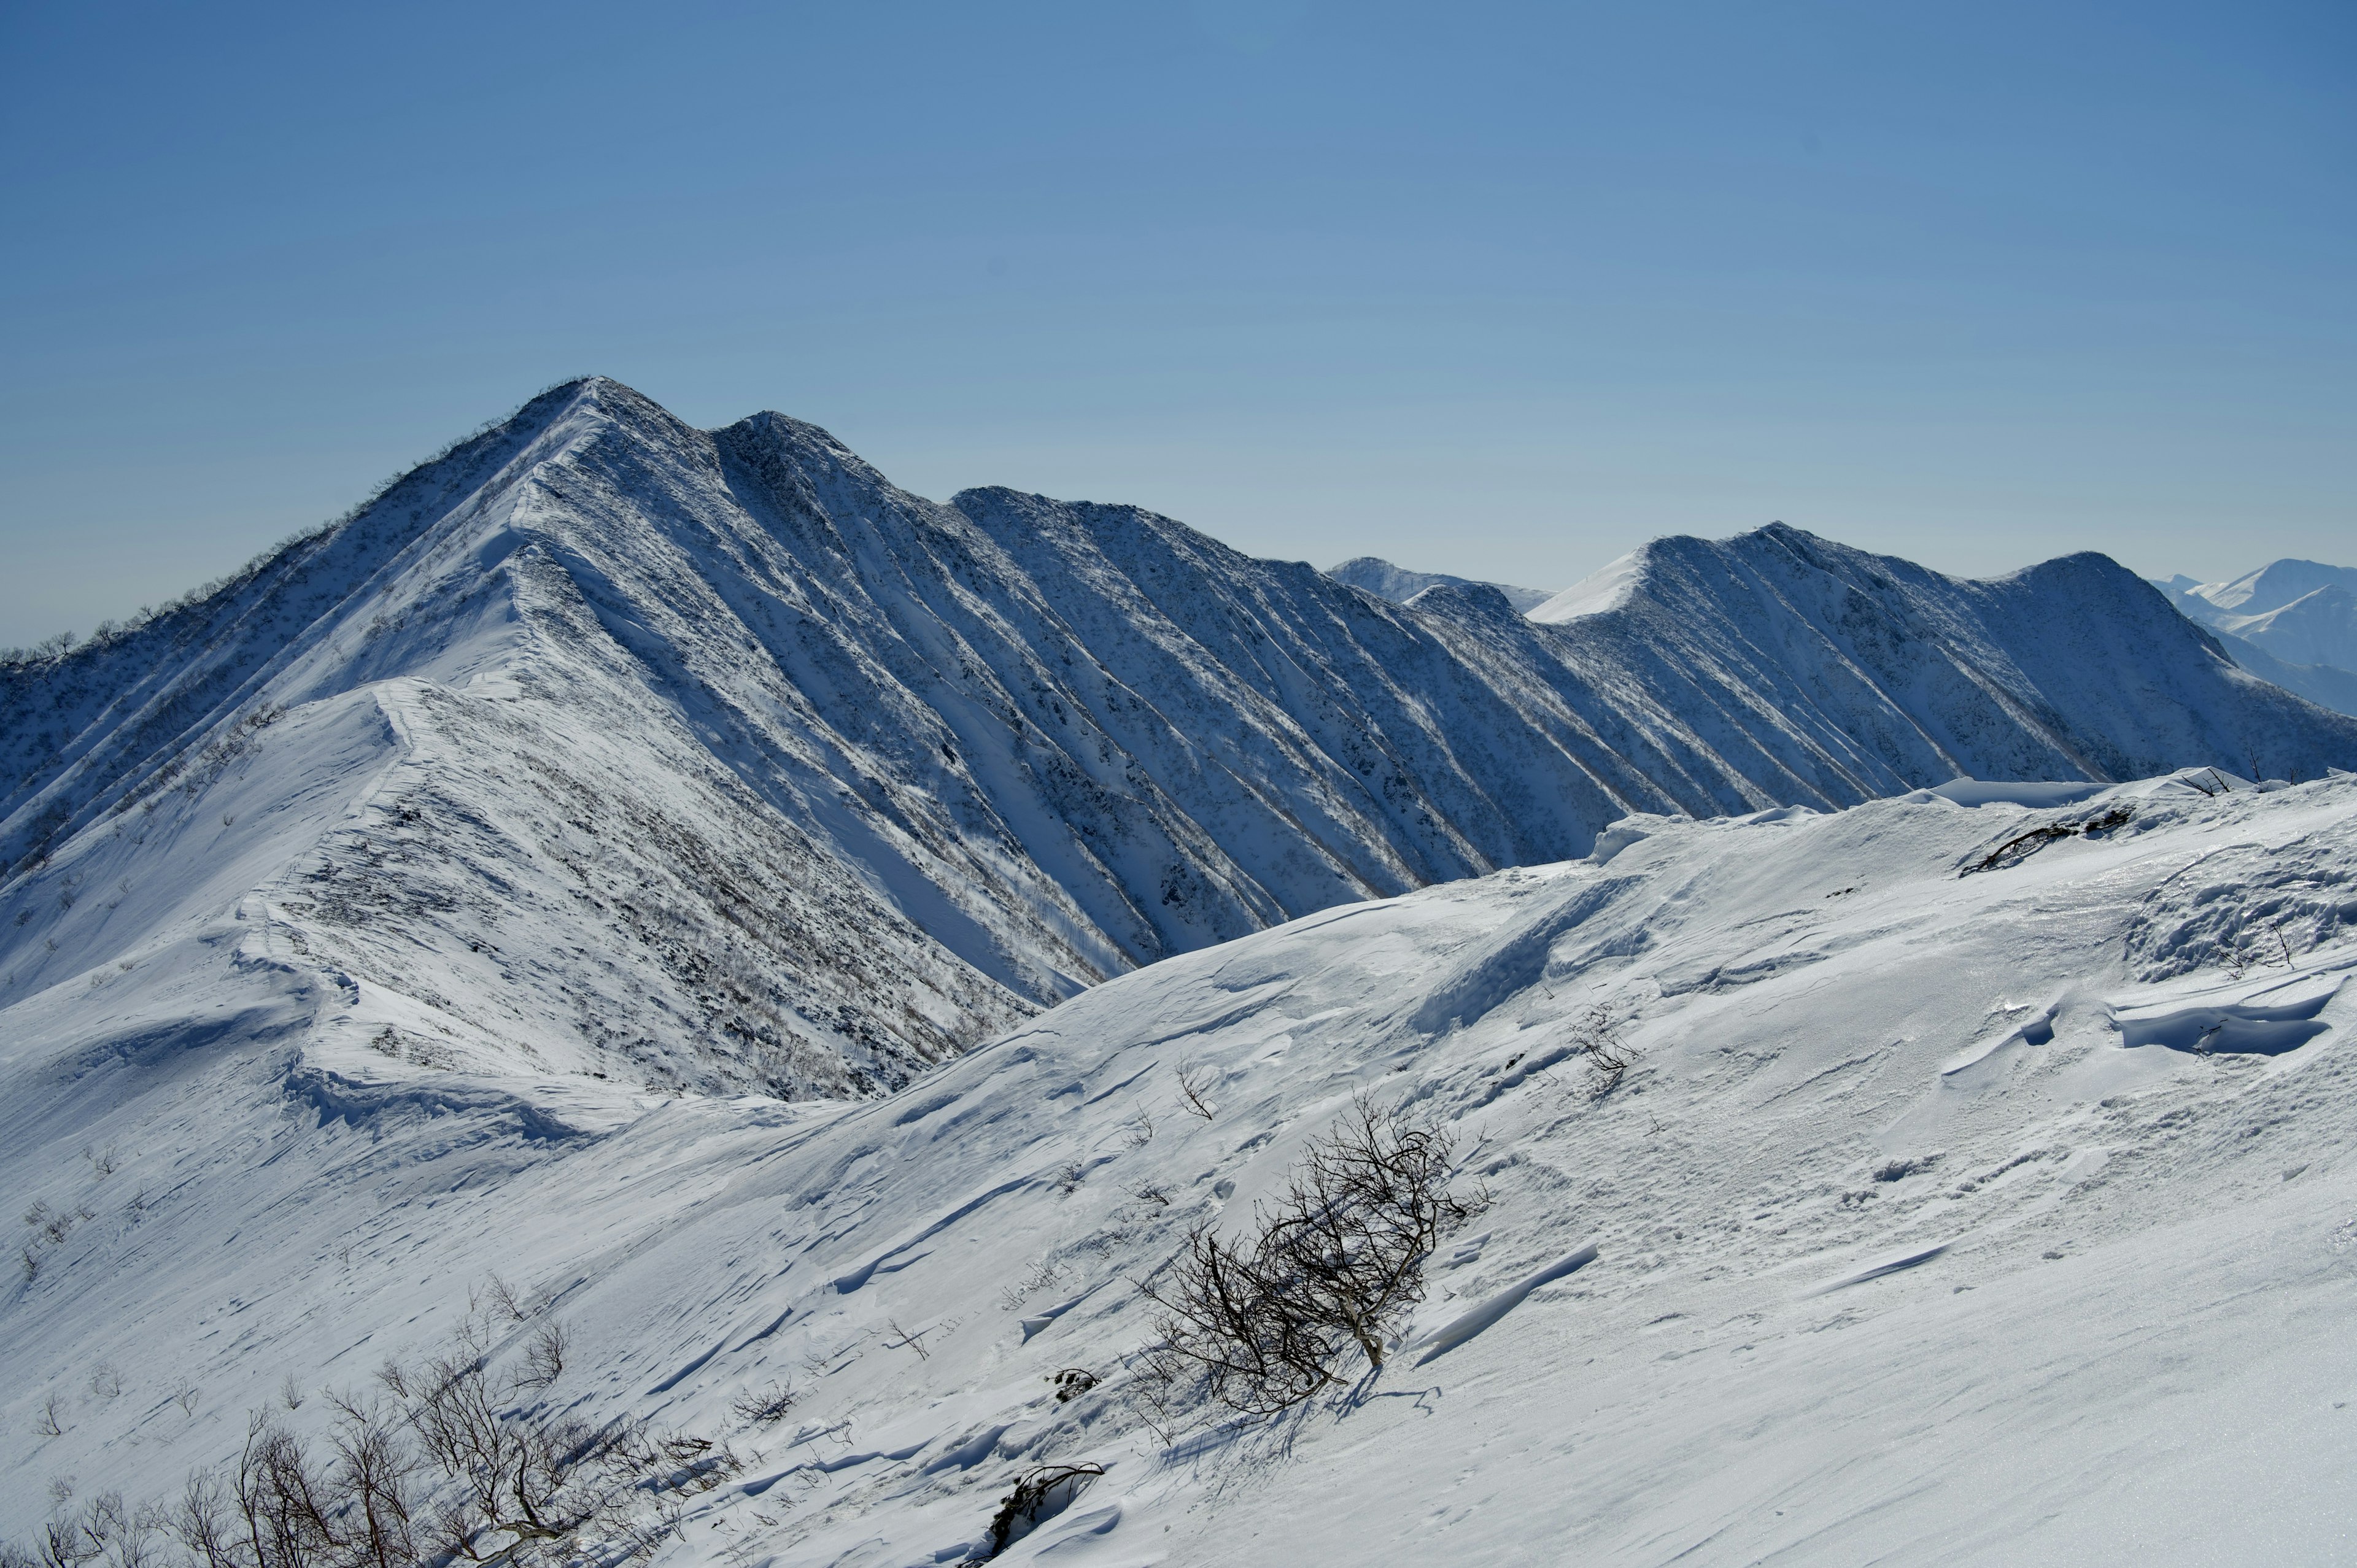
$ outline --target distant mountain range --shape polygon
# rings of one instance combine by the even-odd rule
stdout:
[[[1517,612],[1527,614],[1554,596],[1551,591],[1490,583],[1442,574],[1408,570],[1377,557],[1361,555],[1328,569],[1327,575],[1396,603],[1407,603],[1427,588],[1491,586],[1501,594]]]
[[[611,380],[569,382],[400,479],[346,521],[274,553],[218,588],[98,640],[0,668],[0,1009],[33,1008],[93,1052],[177,1048],[221,1037],[296,1039],[345,1087],[466,1071],[792,1097],[873,1095],[1098,980],[1339,904],[1587,852],[1602,827],[1634,811],[1706,818],[1791,803],[1835,808],[1954,778],[2127,779],[2193,764],[2303,779],[2357,763],[2357,725],[2252,677],[2115,563],[2083,553],[1973,583],[1775,526],[1724,542],[1662,539],[1525,618],[1496,587],[1441,583],[1401,605],[1299,564],[1254,559],[1152,512],[985,488],[937,503],[899,490],[818,427],[774,413],[698,431]]]
[[[2230,581],[2204,584],[2182,575],[2152,581],[2181,613],[2213,630],[2237,662],[2265,679],[2342,713],[2357,714],[2357,569],[2287,558]]]

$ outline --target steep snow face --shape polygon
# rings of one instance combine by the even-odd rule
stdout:
[[[1704,816],[1790,802],[1835,807],[1955,777],[2118,779],[2188,762],[2304,777],[2357,758],[2357,728],[2248,679],[2184,622],[2155,625],[2147,589],[2099,557],[2072,558],[1992,584],[1962,584],[1786,531],[1651,545],[1617,607],[1555,627],[1530,623],[1488,585],[1437,585],[1397,606],[1300,565],[1254,560],[1150,512],[979,489],[941,506],[899,490],[817,427],[771,413],[701,433],[611,381],[565,386],[404,479],[353,519],[124,636],[6,672],[0,703],[0,1007],[240,923],[314,988],[361,999],[350,1025],[424,1081],[455,1066],[787,1097],[878,1093],[1036,1009],[1125,970],[1342,903],[1587,852],[1600,827],[1632,811]]]
[[[2287,558],[2230,582],[2202,585],[2181,575],[2156,585],[2181,613],[2214,630],[2236,662],[2259,676],[2336,711],[2357,714],[2357,570]]]
[[[1410,570],[1376,557],[1365,556],[1346,561],[1328,569],[1327,575],[1396,603],[1407,603],[1426,589],[1440,586],[1488,586],[1496,588],[1518,613],[1529,613],[1551,596],[1551,591],[1519,587],[1500,584],[1487,584],[1448,575]]]
[[[2266,790],[2206,772],[2037,808],[1919,792],[1848,810],[1618,822],[1592,857],[1344,907],[1113,981],[932,1071],[897,1098],[852,1105],[643,1096],[575,1076],[407,1075],[343,1022],[367,1001],[310,979],[254,918],[12,1009],[0,1037],[0,1181],[59,1221],[5,1300],[0,1531],[21,1541],[47,1509],[49,1481],[158,1498],[241,1442],[247,1411],[295,1391],[296,1428],[323,1429],[317,1394],[437,1343],[492,1271],[575,1328],[574,1354],[549,1399],[597,1420],[630,1412],[734,1444],[745,1470],[695,1504],[659,1567],[954,1563],[973,1549],[1013,1478],[1036,1463],[1095,1463],[1105,1474],[1002,1560],[1014,1563],[1739,1563],[2332,1561],[2345,1535],[2357,1347],[2347,1332],[2356,1206],[2357,779]],[[1431,1260],[1431,1293],[1381,1372],[1268,1427],[1206,1423],[1167,1446],[1136,1416],[1128,1364],[1149,1331],[1136,1291],[1199,1222],[1235,1229],[1355,1093],[1429,1113],[1492,1202]],[[1633,1063],[1609,1093],[1582,1063],[1601,1035]],[[792,1410],[763,1423],[737,1402],[791,1384]],[[1049,1380],[1070,1368],[1101,1380],[1064,1403]],[[242,955],[228,984],[206,966],[206,943]],[[1181,1103],[1179,1070],[1193,1070],[1208,1119]]]
[[[2343,586],[2328,584],[2265,613],[2220,615],[2212,621],[2212,626],[2258,646],[2277,658],[2293,664],[2327,666],[2357,671],[2357,594]]]
[[[1566,648],[1647,671],[1664,692],[1663,705],[1688,716],[1735,708],[1737,724],[1790,770],[1779,799],[1831,805],[1943,781],[1934,773],[2020,779],[2118,779],[2158,771],[2199,752],[2238,769],[2311,777],[2337,761],[2347,722],[2253,678],[2224,657],[2215,640],[2180,618],[2158,614],[2151,587],[2100,554],[2072,555],[1986,582],[1953,579],[1898,559],[1871,555],[1777,524],[1726,542],[1663,539],[1616,568],[1618,606],[1577,616],[1555,629]]]
[[[2329,709],[2347,714],[2357,714],[2357,671],[2327,664],[2293,664],[2276,658],[2261,647],[2230,631],[2217,630],[2213,633],[2233,661],[2252,674]]]
[[[2221,613],[2255,617],[2281,608],[2321,588],[2337,587],[2344,592],[2357,592],[2357,569],[2286,557],[2231,581],[2190,586],[2186,592]]]
[[[1641,585],[1648,552],[1639,550],[1619,558],[1526,612],[1533,619],[1548,623],[1560,623],[1624,607]]]

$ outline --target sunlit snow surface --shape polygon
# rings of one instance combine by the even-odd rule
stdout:
[[[233,1447],[280,1385],[344,1386],[438,1339],[490,1273],[555,1300],[579,1337],[554,1398],[726,1436],[751,1461],[737,1483],[700,1501],[665,1564],[920,1564],[957,1560],[1024,1466],[1090,1459],[1108,1473],[1002,1560],[1068,1564],[2327,1562],[2357,1551],[2357,1165],[2348,972],[2357,962],[2357,779],[2270,789],[2205,774],[2054,807],[1963,806],[1927,791],[1827,814],[1792,808],[1706,822],[1636,818],[1603,836],[1597,857],[1336,908],[1103,983],[880,1101],[800,1103],[651,1095],[573,1074],[484,1073],[372,1048],[406,1004],[295,948],[270,898],[90,963],[0,1013],[0,1178],[17,1204],[90,1211],[0,1305],[0,1531],[21,1540],[45,1513],[50,1480],[156,1497]],[[1204,1216],[1241,1217],[1356,1091],[1439,1116],[1496,1201],[1436,1259],[1433,1294],[1386,1372],[1274,1427],[1211,1427],[1166,1450],[1129,1413],[1122,1365],[1147,1328],[1131,1285]],[[1595,1006],[1624,1017],[1637,1066],[1601,1101],[1566,1052]],[[2053,840],[2005,870],[1960,874],[2011,839],[2126,806],[2126,824]],[[380,746],[371,708],[321,714],[311,750]],[[784,1423],[749,1427],[731,1401],[782,1379],[802,1396]],[[1178,1104],[1182,1063],[1212,1074],[1208,1122]],[[1045,1380],[1071,1366],[1106,1380],[1061,1407]],[[52,1393],[68,1431],[33,1434]]]

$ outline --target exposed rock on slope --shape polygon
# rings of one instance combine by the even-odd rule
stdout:
[[[2190,762],[2307,775],[2357,760],[2357,726],[2250,679],[2194,627],[2148,615],[2150,590],[2102,557],[2076,556],[1988,583],[1962,583],[1777,527],[1722,543],[1667,539],[1629,562],[1613,607],[1549,626],[1526,620],[1492,587],[1439,585],[1397,606],[1300,565],[1251,559],[1153,513],[982,489],[941,505],[899,491],[818,428],[771,413],[702,433],[609,380],[565,385],[404,478],[350,519],[129,632],[0,676],[0,1006],[236,924],[328,994],[357,995],[378,1054],[425,1074],[459,1063],[786,1095],[874,1093],[1095,980],[1339,903],[1586,852],[1601,826],[1633,811],[1705,816],[1782,803],[1838,806],[1953,777],[2125,779]]]

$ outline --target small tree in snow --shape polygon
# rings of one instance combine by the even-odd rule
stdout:
[[[1275,1414],[1339,1380],[1331,1363],[1352,1346],[1377,1369],[1383,1364],[1386,1340],[1423,1296],[1426,1264],[1444,1231],[1478,1211],[1486,1196],[1457,1197],[1448,1190],[1453,1144],[1447,1133],[1397,1107],[1383,1109],[1362,1096],[1327,1133],[1310,1140],[1278,1198],[1255,1208],[1253,1233],[1230,1240],[1207,1221],[1189,1231],[1184,1251],[1165,1271],[1137,1286],[1160,1310],[1142,1369],[1141,1391],[1151,1412],[1163,1426],[1197,1393],[1242,1414]]]

